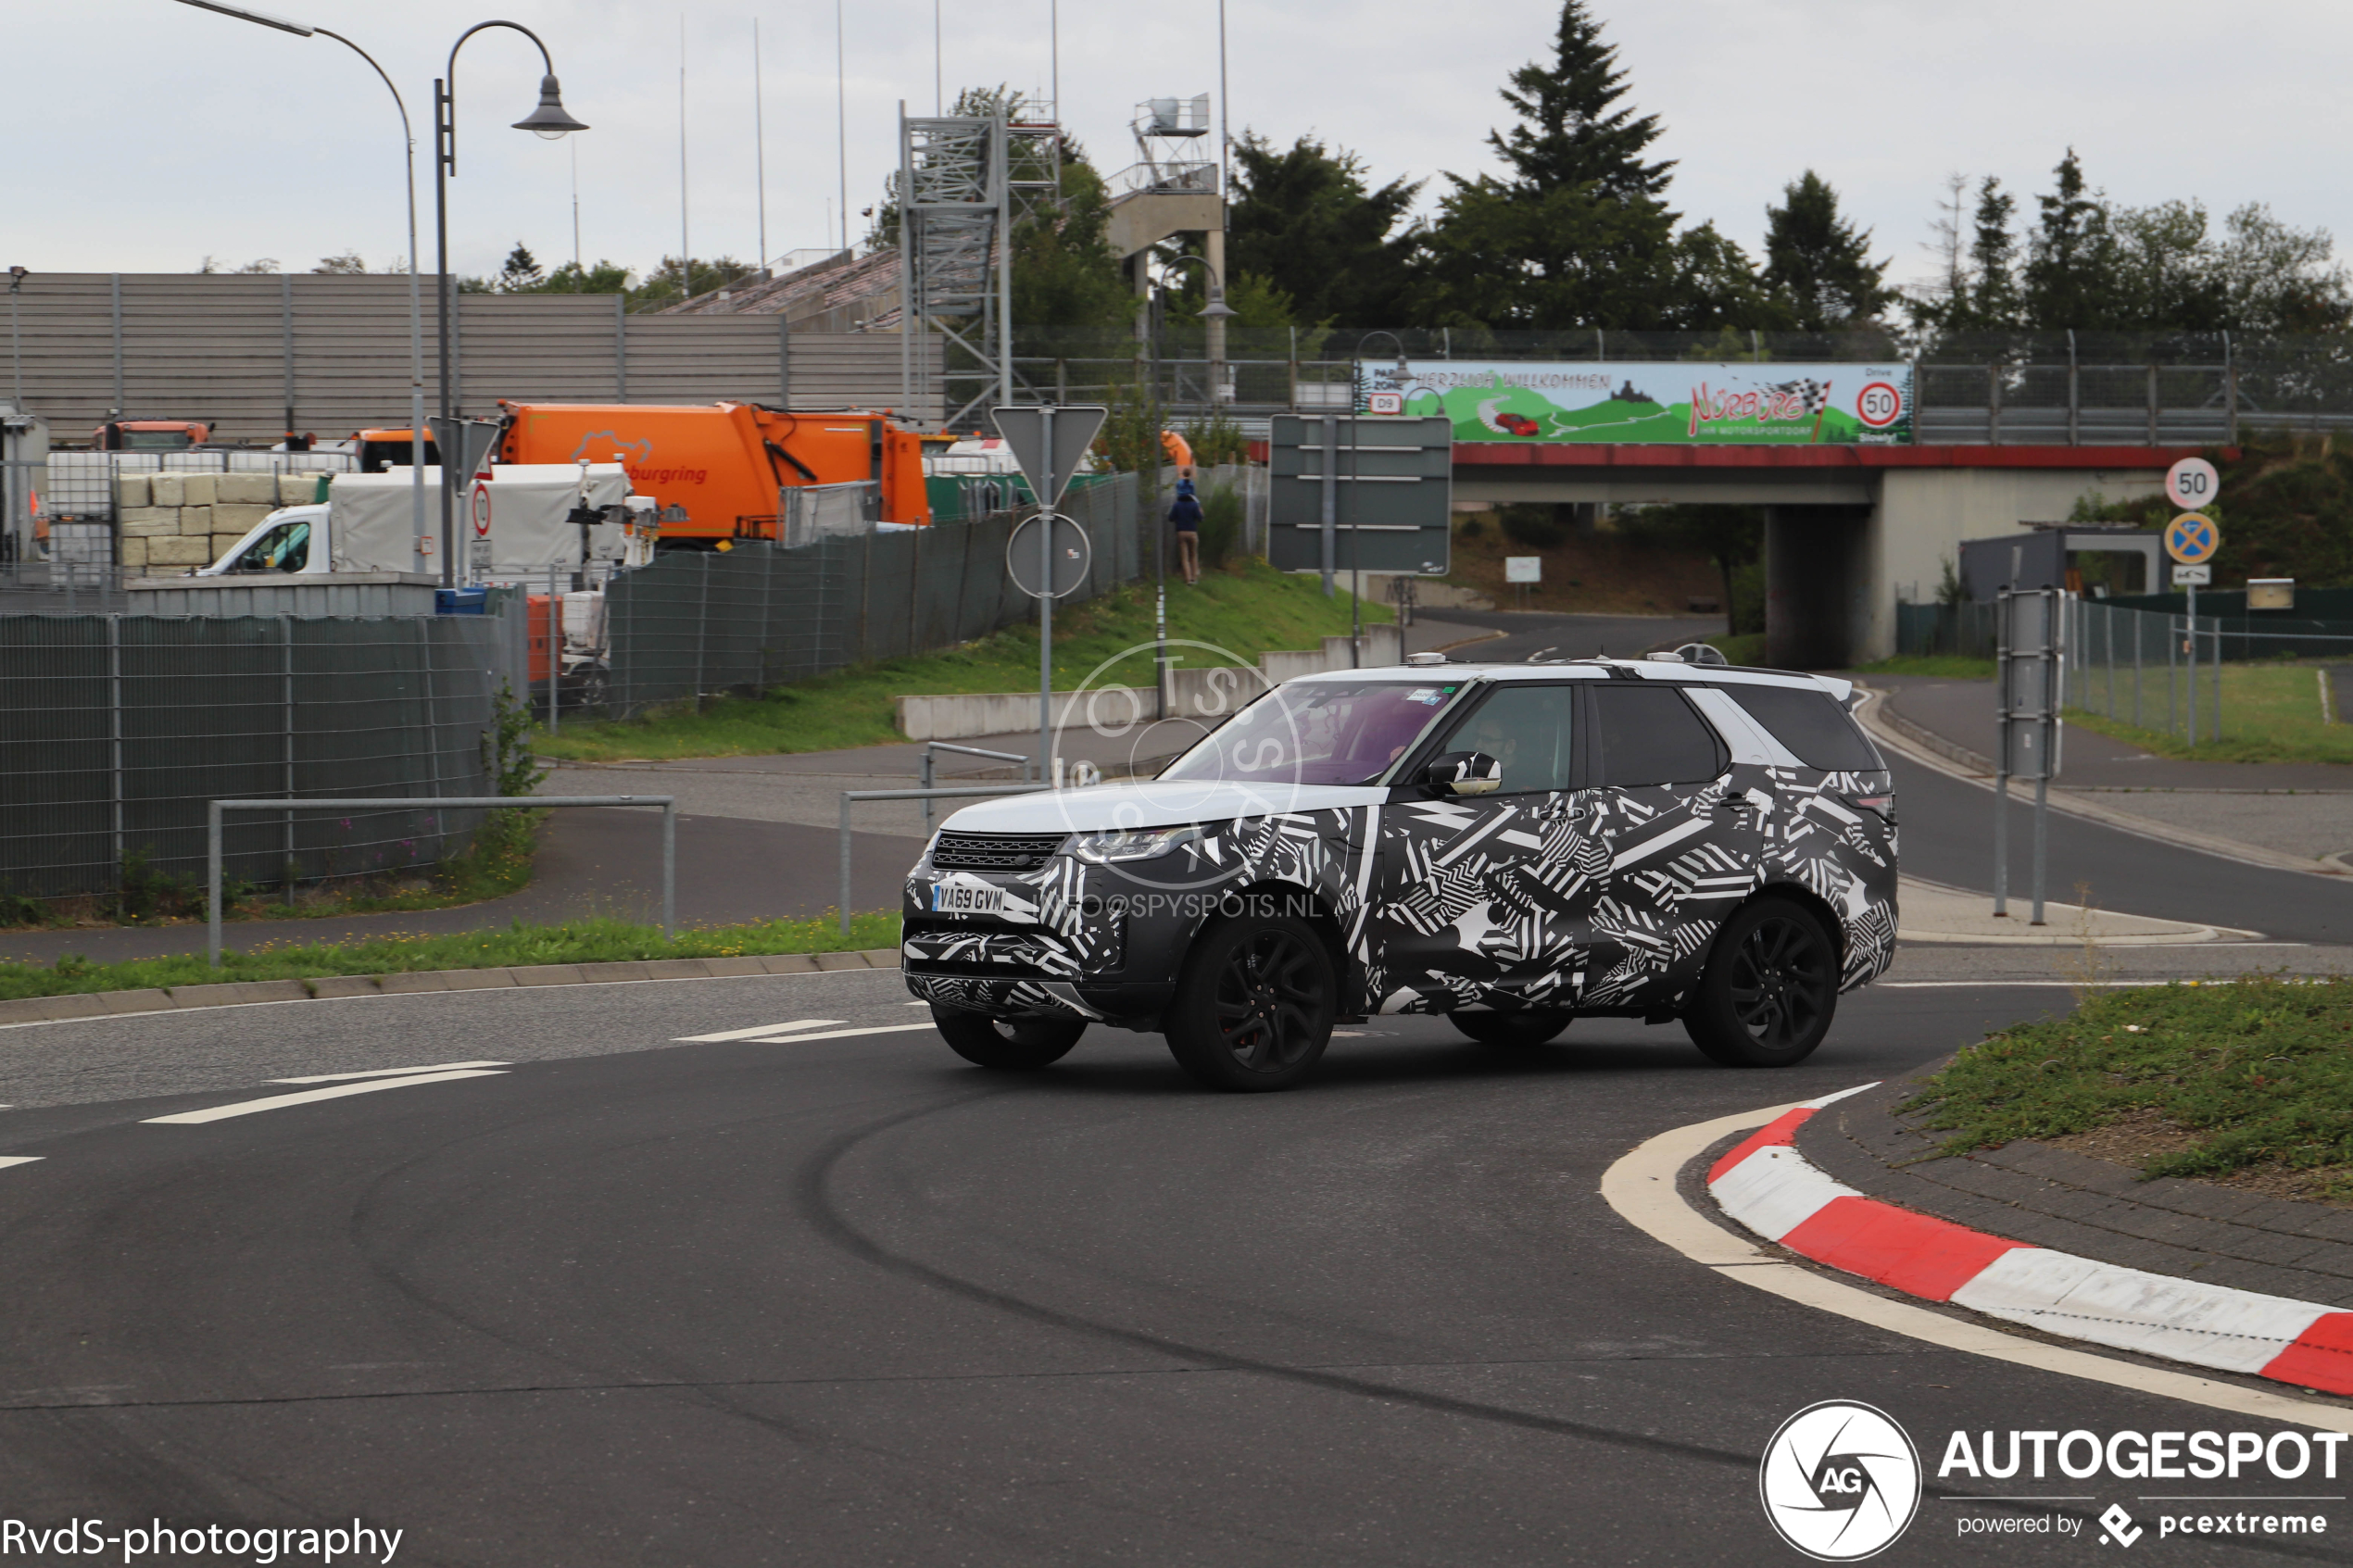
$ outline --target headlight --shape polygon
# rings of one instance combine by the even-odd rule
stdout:
[[[1209,829],[1199,824],[1175,827],[1104,831],[1076,834],[1070,842],[1068,851],[1083,860],[1097,864],[1144,860],[1156,858],[1200,840]]]

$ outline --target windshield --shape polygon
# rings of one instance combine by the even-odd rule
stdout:
[[[1227,780],[1258,784],[1376,784],[1464,689],[1461,680],[1416,684],[1395,681],[1348,683],[1316,681],[1279,686],[1263,696],[1166,769],[1159,777],[1173,780]]]

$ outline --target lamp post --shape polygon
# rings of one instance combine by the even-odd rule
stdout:
[[[1220,270],[1206,257],[1185,254],[1175,257],[1168,265],[1200,264],[1207,275],[1208,302],[1197,315],[1205,321],[1211,384],[1209,400],[1214,413],[1217,404],[1224,400],[1225,380],[1225,323],[1239,314],[1226,304]]]
[[[1349,453],[1352,482],[1355,479],[1358,421],[1362,415],[1355,406],[1364,348],[1373,336],[1389,336],[1397,348],[1396,377],[1401,383],[1410,376],[1410,367],[1402,340],[1395,332],[1378,329],[1363,334],[1352,354],[1350,431]],[[1352,646],[1353,665],[1362,667],[1361,616],[1362,574],[1358,565],[1357,495],[1362,484],[1353,483],[1348,494],[1350,556],[1352,581]],[[1323,456],[1327,467],[1332,463],[1336,455],[1328,451]]]
[[[369,64],[391,92],[402,121],[406,174],[411,359],[410,411],[411,429],[412,565],[418,546],[426,536],[423,477],[424,406],[423,397],[421,277],[416,213],[413,134],[401,95],[384,68],[361,47],[339,33],[212,0],[181,0],[183,4],[302,36],[324,36],[345,44]]]
[[[520,23],[495,19],[476,24],[462,32],[450,50],[445,76],[434,82],[436,147],[435,163],[437,320],[439,363],[439,415],[446,420],[454,415],[451,375],[451,294],[447,267],[447,183],[455,172],[455,65],[459,51],[474,33],[501,27],[522,33],[539,48],[545,67],[537,107],[512,128],[531,131],[546,140],[558,140],[572,132],[589,128],[565,111],[548,50],[537,34]],[[455,475],[451,462],[456,454],[444,453],[441,507],[442,576],[445,586],[456,585],[453,487],[470,476]]]

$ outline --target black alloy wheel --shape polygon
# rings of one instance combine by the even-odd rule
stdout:
[[[1455,1011],[1445,1015],[1456,1029],[1472,1040],[1490,1047],[1506,1049],[1525,1049],[1544,1046],[1558,1037],[1572,1022],[1572,1015],[1564,1011],[1525,1010],[1509,1012],[1479,1011]]]
[[[1834,1018],[1840,976],[1837,948],[1818,914],[1805,905],[1787,897],[1767,896],[1735,911],[1718,933],[1705,972],[1682,1022],[1692,1040],[1711,1060],[1730,1066],[1783,1067],[1804,1060],[1820,1043]]]
[[[1309,1073],[1327,1045],[1336,1011],[1337,981],[1330,956],[1318,934],[1302,921],[1249,912],[1204,931],[1189,956],[1168,1019],[1167,1036],[1172,1053],[1189,1074],[1209,1087],[1246,1092],[1287,1088]]]
[[[934,1003],[931,1010],[937,1028],[958,1056],[985,1069],[1011,1072],[1037,1071],[1052,1064],[1074,1048],[1087,1027],[1085,1020],[1039,1017],[1005,1019]]]

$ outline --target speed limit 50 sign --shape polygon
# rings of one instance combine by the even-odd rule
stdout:
[[[2214,503],[2219,494],[2219,473],[2212,463],[2201,458],[2184,458],[2174,462],[2168,470],[2165,482],[2165,494],[2174,505],[2187,511],[2195,511]]]

